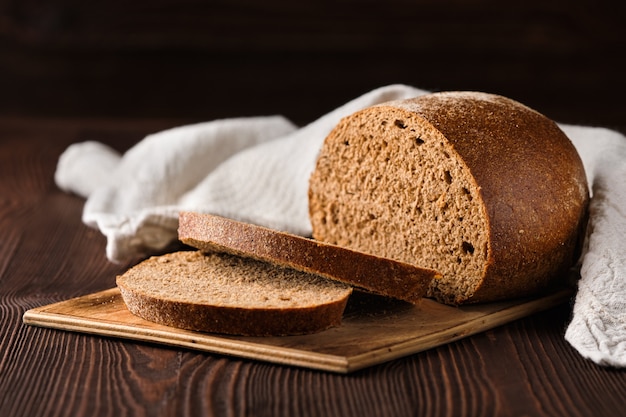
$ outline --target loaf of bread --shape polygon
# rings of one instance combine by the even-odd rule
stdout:
[[[291,269],[278,267],[268,263],[222,253],[203,254],[198,251],[181,251],[150,258],[136,265],[117,278],[117,284],[127,308],[134,314],[147,320],[174,327],[207,332],[252,336],[272,336],[314,333],[340,324],[345,307],[352,289],[347,285]]]
[[[432,280],[441,275],[432,269],[420,268],[413,265],[363,253],[259,226],[209,214],[190,212],[181,212],[179,216],[178,237],[184,243],[207,252],[225,252],[244,257],[251,257],[255,259],[340,281],[373,293],[406,301],[416,304],[425,296]]]
[[[332,244],[441,271],[443,278],[432,281],[428,296],[449,304],[489,301],[528,295],[559,283],[566,271],[575,263],[584,229],[589,195],[583,164],[573,145],[553,121],[518,102],[496,95],[471,92],[447,92],[426,95],[415,99],[390,102],[368,108],[344,118],[326,138],[309,184],[309,205],[314,239]]]

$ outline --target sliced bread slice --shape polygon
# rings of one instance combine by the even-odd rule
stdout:
[[[179,239],[184,243],[206,252],[224,252],[256,259],[314,274],[349,284],[358,288],[381,295],[406,301],[416,304],[424,297],[433,279],[439,275],[436,271],[417,267],[406,263],[371,255],[330,244],[215,215],[192,212],[181,212],[179,218]]]
[[[198,251],[180,251],[147,259],[118,276],[116,281],[126,305],[132,313],[149,321],[174,327],[198,331],[236,335],[257,336],[273,336],[315,333],[340,324],[343,312],[352,289],[347,285],[291,269],[278,267],[268,263],[222,253],[204,254]]]

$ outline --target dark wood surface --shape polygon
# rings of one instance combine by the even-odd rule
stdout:
[[[338,375],[152,345],[26,326],[21,322],[24,310],[113,287],[115,275],[130,266],[110,264],[104,255],[105,237],[81,224],[82,199],[59,190],[52,181],[58,157],[70,143],[97,139],[123,152],[147,134],[180,124],[222,117],[278,113],[304,124],[347,100],[380,85],[401,82],[432,90],[475,89],[509,95],[561,122],[606,126],[626,133],[624,2],[592,1],[461,2],[417,1],[260,2],[140,1],[58,1],[0,0],[0,416],[238,415],[301,416],[612,416],[623,415],[626,371],[603,368],[581,358],[562,338],[572,307],[567,304],[460,341],[348,375]]]
[[[615,416],[623,411],[626,371],[602,368],[581,358],[562,338],[572,308],[567,304],[457,342],[345,376],[112,339],[27,326],[22,323],[22,315],[27,309],[113,287],[115,275],[129,266],[109,264],[104,255],[104,237],[80,223],[83,199],[61,192],[52,181],[57,158],[69,143],[98,138],[122,151],[145,133],[162,129],[174,121],[147,121],[67,119],[0,119],[0,416],[84,415],[252,415],[283,416],[478,415],[518,416],[522,415]]]

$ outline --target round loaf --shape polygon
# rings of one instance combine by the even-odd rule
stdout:
[[[149,258],[117,277],[117,285],[130,312],[149,321],[174,327],[207,332],[251,336],[276,336],[314,333],[340,324],[345,307],[352,290],[349,286],[295,270],[277,267],[268,263],[226,254],[203,254],[198,251],[182,251]]]
[[[443,278],[432,282],[428,295],[448,304],[490,301],[533,294],[560,281],[576,259],[585,225],[589,195],[583,164],[573,145],[553,121],[518,102],[496,95],[473,92],[446,92],[426,95],[415,99],[390,102],[368,108],[344,118],[326,138],[310,181],[309,192],[310,216],[314,238],[337,245],[437,270],[443,274]]]

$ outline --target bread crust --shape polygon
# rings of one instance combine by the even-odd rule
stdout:
[[[264,310],[241,308],[228,308],[175,301],[154,297],[136,291],[120,283],[119,288],[127,308],[134,314],[144,319],[152,322],[182,329],[212,333],[249,336],[280,336],[309,334],[316,333],[341,324],[341,318],[347,302],[348,297],[329,304],[307,308],[289,309]]]
[[[223,304],[219,300],[202,302],[195,300],[187,300],[175,295],[176,284],[168,285],[168,289],[172,289],[171,293],[164,295],[161,288],[145,289],[145,281],[156,275],[170,275],[173,282],[177,279],[177,266],[190,262],[210,262],[209,257],[197,252],[182,251],[149,258],[116,278],[116,282],[125,303],[130,312],[146,320],[165,325],[183,329],[214,333],[250,336],[277,336],[315,333],[339,325],[351,291],[348,287],[335,291],[334,297],[328,302],[311,301],[305,305],[280,308],[272,307],[246,306],[246,302]],[[212,279],[206,276],[198,276],[193,279]],[[164,259],[169,266],[163,267]]]
[[[487,221],[488,243],[482,281],[475,291],[467,297],[456,294],[440,294],[436,297],[441,301],[452,303],[491,301],[531,294],[556,283],[576,261],[584,232],[589,195],[583,164],[573,145],[553,121],[526,106],[504,97],[490,94],[470,92],[446,92],[432,94],[413,99],[386,103],[366,109],[344,119],[326,140],[331,141],[345,140],[348,131],[359,131],[354,125],[359,117],[364,118],[379,114],[393,114],[397,121],[406,118],[416,118],[436,136],[441,138],[471,172],[481,199]],[[318,171],[320,160],[311,180],[310,201],[313,236],[321,240],[329,239],[329,230],[315,219],[319,218],[318,189],[325,180]],[[322,150],[325,165],[333,158]],[[415,263],[429,266],[416,258]]]
[[[418,304],[426,294],[432,280],[441,275],[436,271],[360,252],[314,240],[219,216],[204,213],[190,212],[181,212],[179,216],[179,239],[184,243],[204,251],[220,251],[253,258],[305,272],[317,274],[333,280],[340,281],[370,292]]]

